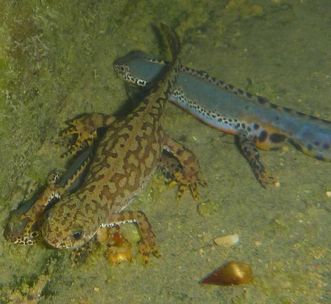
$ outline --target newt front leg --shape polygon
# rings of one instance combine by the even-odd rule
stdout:
[[[155,235],[152,230],[151,226],[146,216],[143,212],[139,211],[123,211],[117,214],[112,214],[109,219],[109,224],[102,224],[101,227],[111,227],[122,224],[127,223],[136,223],[141,239],[139,243],[139,252],[143,259],[144,263],[147,263],[150,255],[152,254],[157,257],[161,256],[156,246]]]

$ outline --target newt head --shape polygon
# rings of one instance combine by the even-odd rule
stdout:
[[[149,87],[151,83],[156,76],[160,74],[165,65],[160,65],[160,62],[153,59],[146,54],[140,51],[132,51],[123,57],[116,59],[113,65],[114,70],[119,77],[124,80],[128,83],[134,86],[141,87]]]
[[[4,231],[4,236],[7,240],[16,244],[28,245],[32,245],[36,243],[40,235],[38,229],[40,221],[40,215],[37,213],[31,212],[33,205],[39,203],[39,199],[35,199],[36,195],[30,199],[26,201],[21,202],[16,209],[11,211],[6,224]]]

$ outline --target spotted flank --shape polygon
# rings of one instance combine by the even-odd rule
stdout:
[[[41,227],[42,237],[50,245],[56,248],[71,249],[82,247],[92,239],[100,227],[110,227],[128,222],[136,224],[141,237],[139,245],[139,251],[146,263],[150,255],[159,256],[154,234],[146,216],[142,211],[130,211],[125,209],[149,180],[155,169],[159,166],[167,166],[167,161],[169,157],[173,158],[178,164],[177,170],[169,169],[181,189],[189,190],[194,198],[198,197],[197,184],[204,184],[199,175],[199,164],[193,153],[185,147],[165,134],[162,128],[160,121],[165,105],[176,81],[180,65],[178,60],[179,42],[176,33],[166,26],[161,24],[160,31],[172,55],[171,61],[166,64],[158,79],[153,81],[146,96],[132,112],[123,118],[115,118],[110,115],[94,113],[83,115],[69,122],[69,127],[62,132],[62,136],[73,138],[68,154],[73,154],[91,144],[98,138],[97,144],[83,181],[75,192],[64,194],[58,202],[46,211]],[[98,128],[104,128],[102,136],[98,137]]]
[[[169,100],[181,108],[187,111],[208,125],[230,134],[238,136],[238,140],[242,153],[248,161],[258,181],[264,186],[268,184],[275,184],[275,179],[268,175],[256,148],[267,150],[281,147],[288,140],[305,153],[321,160],[331,160],[331,123],[327,121],[286,108],[278,106],[270,102],[264,97],[253,95],[243,90],[209,76],[206,72],[192,69],[181,65],[176,82],[169,95]],[[155,59],[141,52],[132,52],[114,62],[114,70],[126,81],[136,86],[148,88],[155,78],[163,70],[166,63]]]

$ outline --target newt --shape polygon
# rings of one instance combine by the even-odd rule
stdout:
[[[116,118],[111,115],[92,113],[71,122],[71,126],[64,133],[70,135],[77,135],[73,150],[77,150],[93,136],[98,128],[102,127],[106,128],[96,147],[84,180],[77,191],[65,195],[53,206],[45,212],[41,230],[43,239],[51,246],[60,249],[74,249],[83,246],[93,238],[99,227],[110,227],[125,223],[135,223],[140,234],[139,251],[146,263],[150,255],[158,256],[154,233],[146,216],[142,211],[130,211],[125,209],[133,199],[142,189],[158,166],[163,153],[169,153],[179,162],[181,169],[176,172],[176,180],[182,188],[190,190],[194,198],[198,197],[197,185],[203,182],[199,176],[199,164],[194,154],[185,147],[165,134],[162,128],[160,120],[169,95],[178,75],[179,60],[178,55],[180,45],[176,34],[165,25],[161,25],[160,30],[171,53],[172,59],[153,83],[145,97],[133,111],[123,118]]]
[[[264,188],[267,184],[275,184],[276,180],[268,174],[263,163],[260,158],[259,149],[267,150],[279,148],[288,141],[306,154],[321,160],[331,161],[331,122],[284,107],[279,106],[260,96],[254,95],[221,80],[217,80],[206,72],[193,69],[185,66],[181,66],[176,82],[168,98],[173,103],[193,115],[206,124],[225,133],[236,135],[242,153],[247,160],[256,178]],[[114,62],[114,70],[127,82],[138,87],[148,87],[164,68],[167,62],[158,60],[140,51],[134,51],[119,59]]]
[[[47,179],[47,185],[38,191],[29,199],[21,202],[16,209],[11,211],[4,230],[4,235],[7,240],[16,244],[29,245],[34,245],[40,236],[40,227],[45,210],[58,201],[64,193],[72,193],[77,190],[83,180],[85,171],[87,168],[93,152],[93,145],[90,145],[71,162],[62,177],[58,172],[51,172]]]

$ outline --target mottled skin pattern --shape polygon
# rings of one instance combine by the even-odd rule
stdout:
[[[42,226],[42,236],[51,245],[57,248],[77,248],[90,241],[100,226],[111,226],[127,222],[135,222],[141,235],[139,250],[146,262],[150,254],[156,255],[155,237],[144,213],[137,211],[124,211],[128,204],[139,192],[149,179],[159,163],[163,150],[168,151],[178,160],[184,169],[175,177],[179,182],[190,189],[196,197],[196,185],[200,181],[198,175],[198,162],[191,152],[164,134],[160,120],[169,92],[176,78],[178,62],[176,58],[179,45],[175,34],[164,26],[160,27],[167,38],[172,52],[173,60],[159,80],[155,83],[147,96],[133,112],[123,119],[110,119],[109,125],[99,143],[83,184],[78,191],[65,197],[53,207],[49,211]],[[81,134],[93,134],[98,127],[108,125],[107,121],[102,114],[91,114],[95,117],[88,126],[81,122],[92,118],[87,115],[73,122],[72,126],[67,133],[78,135],[78,147],[85,141],[81,139]]]

